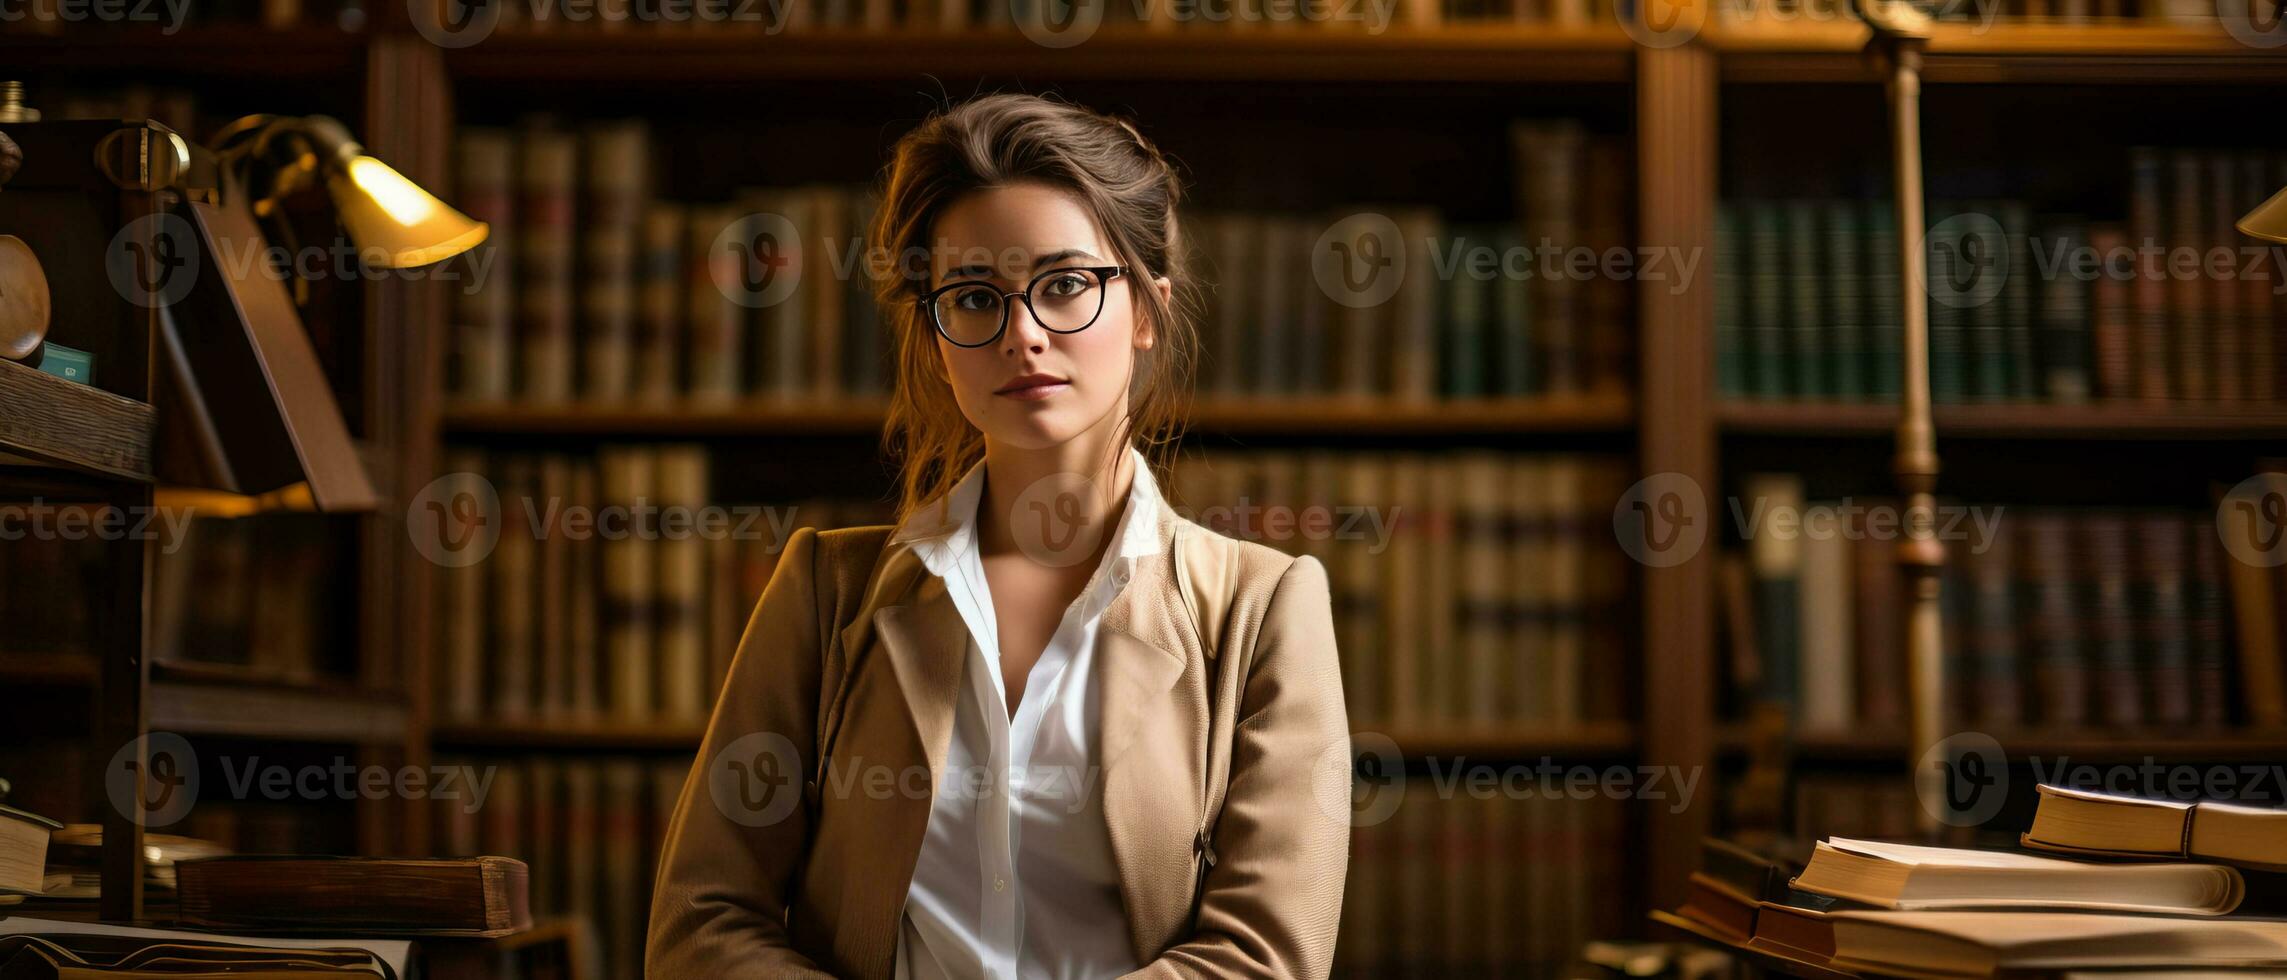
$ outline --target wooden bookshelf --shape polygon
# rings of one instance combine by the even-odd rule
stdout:
[[[593,751],[696,751],[704,737],[703,725],[648,724],[605,722],[581,723],[559,722],[503,722],[479,724],[446,724],[432,727],[429,738],[437,747],[458,750],[570,750]]]
[[[158,424],[153,405],[49,374],[13,361],[0,360],[0,451],[106,478],[148,483],[152,481],[152,448]]]
[[[1262,81],[1420,81],[1626,83],[1630,78],[1634,44],[1616,24],[1520,25],[1491,23],[1430,29],[1392,28],[1380,34],[1337,31],[1158,31],[1108,24],[1076,48],[1046,48],[1014,30],[981,29],[949,33],[837,31],[763,33],[759,31],[619,32],[541,32],[502,30],[484,41],[446,54],[453,76],[474,81],[706,82],[905,80],[919,76],[1235,82]]]
[[[464,102],[495,110],[521,92],[608,89],[671,107],[705,82],[753,87],[780,82],[901,86],[923,78],[1019,80],[1027,91],[1071,81],[1165,83],[1242,92],[1255,83],[1494,83],[1570,92],[1570,85],[1624,102],[1634,140],[1636,243],[1712,251],[1725,94],[1780,85],[1872,92],[1881,79],[1860,55],[1865,32],[1849,24],[1711,24],[1693,44],[1640,49],[1616,26],[1464,24],[1375,35],[1313,31],[1105,30],[1075,49],[1048,49],[1012,32],[503,32],[467,49],[440,50],[413,34],[393,7],[371,33],[199,26],[169,37],[131,32],[63,37],[0,36],[0,56],[30,72],[112,72],[120,62],[201,80],[339,82],[363,94],[364,141],[414,180],[445,190],[456,108]],[[1194,432],[1336,440],[1350,435],[1488,442],[1514,435],[1597,435],[1633,442],[1640,473],[1678,473],[1710,489],[1721,487],[1727,436],[1887,438],[1896,419],[1889,404],[1722,403],[1713,392],[1712,289],[1677,294],[1651,282],[1638,287],[1633,396],[1404,406],[1335,402],[1197,402]],[[299,730],[309,737],[383,742],[417,766],[437,752],[693,752],[701,739],[697,726],[444,722],[433,717],[434,567],[409,552],[398,514],[369,521],[360,635],[387,651],[363,681],[405,691],[401,702],[361,707],[337,693],[254,690],[162,680],[151,717],[254,738]],[[757,438],[789,433],[861,443],[877,437],[883,416],[878,402],[645,408],[447,404],[441,385],[451,319],[447,284],[415,281],[372,290],[362,342],[383,354],[359,369],[371,403],[361,432],[387,461],[383,492],[402,502],[435,477],[444,441]],[[1387,730],[1407,756],[1632,758],[1645,765],[1712,767],[1745,749],[1745,736],[1715,712],[1720,675],[1713,548],[1679,566],[1635,569],[1641,667],[1630,707],[1638,722],[1513,731]],[[2008,86],[2181,86],[2187,95],[2287,85],[2287,58],[2244,46],[2215,29],[2152,23],[2078,25],[2005,21],[1987,28],[1940,24],[1924,77],[1934,87],[1991,86],[1990,114],[2006,119]],[[2287,412],[2275,407],[2103,405],[1941,405],[1939,439],[2257,442],[2287,436]],[[2009,751],[2102,758],[2274,759],[2287,754],[2287,734],[2134,733],[2002,737]],[[1617,889],[1635,908],[1673,904],[1719,807],[1701,804],[1678,814],[1647,806],[1629,830],[1642,877]],[[1888,731],[1798,737],[1800,760],[1903,767],[1905,736]],[[360,807],[360,821],[398,823],[365,838],[423,851],[429,833],[416,808]],[[272,709],[311,723],[257,724]],[[1865,491],[1890,492],[1887,476],[1871,473]]]
[[[188,735],[207,735],[270,740],[376,745],[402,745],[407,727],[407,705],[403,698],[345,686],[218,684],[192,681],[154,680],[151,685],[150,724],[152,729]]]
[[[1627,432],[1633,420],[1631,403],[1623,393],[1578,397],[1393,403],[1376,399],[1324,398],[1199,401],[1191,414],[1191,428],[1206,433],[1331,435],[1484,435],[1544,432]],[[763,402],[726,406],[656,407],[479,405],[452,407],[442,418],[443,430],[452,435],[489,436],[525,435],[680,438],[838,435],[878,435],[885,421],[885,407],[873,402],[783,403]]]
[[[1367,724],[1360,729],[1387,736],[1407,758],[1466,757],[1481,761],[1526,759],[1544,755],[1566,758],[1624,757],[1635,751],[1635,726],[1620,721],[1569,726],[1540,726],[1517,729],[1378,728]],[[704,737],[704,726],[675,724],[534,722],[438,725],[431,730],[431,739],[438,747],[465,750],[695,751]]]
[[[2287,756],[2287,732],[2221,731],[2210,734],[2188,734],[2178,730],[2118,731],[2019,731],[1998,730],[1989,732],[2011,757],[2038,756],[2061,762],[2119,763],[2151,758],[2167,761],[2230,762],[2237,761],[2271,761]],[[1827,762],[1891,762],[1902,768],[1907,763],[1908,739],[1903,730],[1855,730],[1799,733],[1790,747],[1799,759]],[[1750,741],[1748,733],[1737,726],[1725,726],[1719,740],[1725,753],[1743,752]],[[1965,731],[1977,728],[1965,723]]]
[[[1939,438],[2134,440],[2269,440],[2287,436],[2287,404],[2180,403],[2176,404],[2099,402],[2083,404],[1941,404],[1933,408]],[[1716,417],[1723,432],[1752,435],[1887,437],[1895,430],[1899,410],[1895,404],[1735,401],[1720,404]]]
[[[1989,24],[1939,23],[1925,59],[1924,81],[1935,84],[2250,84],[2287,84],[2287,60],[2237,41],[2215,23],[2185,25],[2128,20],[2074,24],[2012,18]],[[1711,24],[1703,36],[1722,57],[1722,77],[1725,82],[1824,84],[1841,83],[1879,84],[1881,77],[1860,55],[1867,34],[1856,22],[1762,21]]]

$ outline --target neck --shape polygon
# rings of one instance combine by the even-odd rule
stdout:
[[[1122,418],[1111,416],[1062,444],[1035,449],[1008,446],[988,437],[985,449],[985,486],[978,513],[979,544],[986,555],[1028,550],[1016,530],[1019,526],[1036,527],[1043,521],[1054,521],[1054,528],[1041,529],[1056,539],[1091,541],[1096,545],[1089,560],[1099,559],[1130,492],[1135,475]],[[1037,551],[1042,530],[1028,535]]]

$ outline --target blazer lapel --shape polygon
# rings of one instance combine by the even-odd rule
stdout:
[[[929,574],[909,548],[883,557],[883,568],[861,614],[844,630],[845,649],[854,657],[870,643],[886,654],[912,724],[911,737],[867,738],[863,764],[870,769],[879,764],[896,773],[926,765],[931,781],[931,797],[893,791],[879,801],[880,832],[874,839],[877,845],[901,850],[887,857],[887,866],[902,870],[900,876],[879,882],[866,897],[864,914],[873,924],[864,934],[888,938],[880,947],[865,951],[860,960],[868,964],[865,976],[887,978],[894,974],[896,939],[913,868],[926,833],[933,797],[946,760],[969,638],[968,630],[939,578]]]
[[[1172,512],[1162,505],[1160,519],[1161,552],[1140,560],[1134,577],[1106,609],[1097,642],[1097,668],[1101,673],[1098,761],[1103,770],[1103,810],[1130,928],[1131,942],[1139,962],[1149,961],[1165,944],[1169,912],[1189,905],[1187,862],[1194,829],[1189,818],[1197,807],[1181,803],[1197,793],[1197,768],[1185,762],[1194,756],[1179,739],[1189,734],[1168,694],[1184,674],[1196,642],[1174,572]]]

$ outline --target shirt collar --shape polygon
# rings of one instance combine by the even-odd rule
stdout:
[[[917,510],[891,534],[890,545],[909,543],[931,572],[945,577],[954,557],[975,546],[975,520],[984,482],[984,460],[976,461],[950,491]],[[1156,517],[1161,496],[1148,462],[1141,452],[1130,445],[1127,450],[1132,463],[1132,482],[1121,517],[1113,532],[1115,546],[1108,551],[1107,559],[1120,559],[1124,565],[1139,557],[1159,553],[1160,543]]]

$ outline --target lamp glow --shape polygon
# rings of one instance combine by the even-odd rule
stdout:
[[[2283,189],[2238,221],[2236,226],[2239,231],[2250,236],[2278,243],[2287,243],[2287,189]]]

